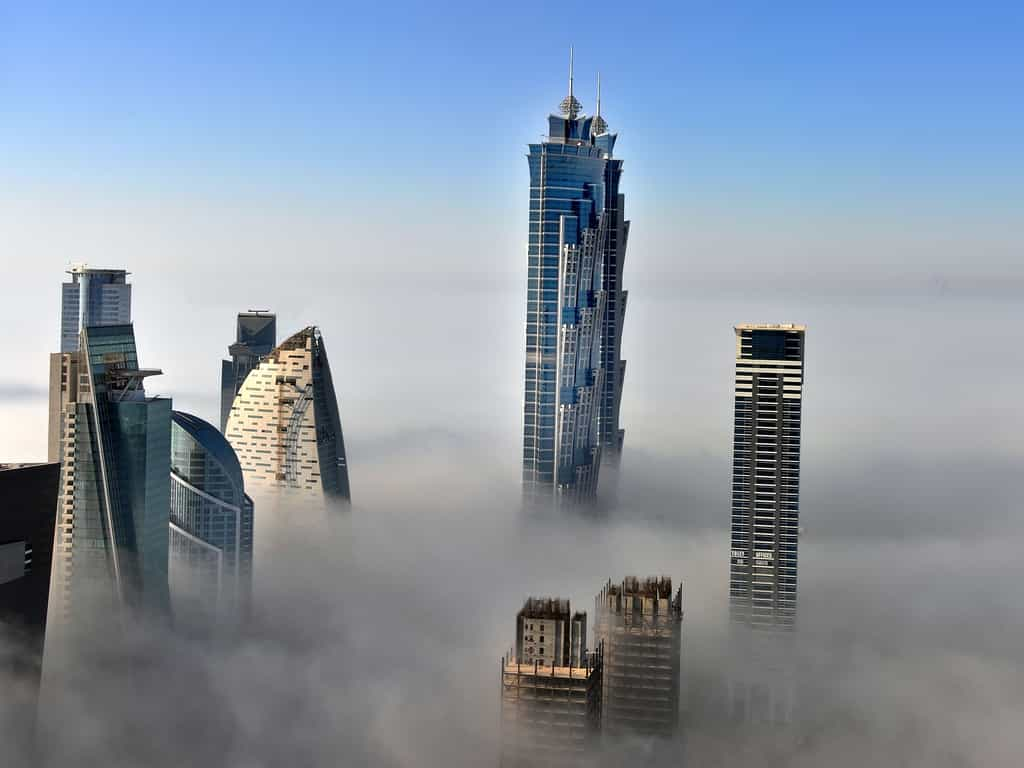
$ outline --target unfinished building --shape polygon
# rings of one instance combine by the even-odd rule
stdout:
[[[614,733],[624,731],[652,736],[669,737],[676,731],[679,719],[681,658],[682,586],[673,594],[672,579],[665,577],[650,577],[643,580],[630,576],[617,585],[609,581],[596,598],[595,640],[604,647],[603,694],[603,723],[605,730]]]
[[[586,645],[586,613],[571,614],[568,600],[545,598],[529,598],[517,616],[516,646],[501,662],[502,768],[529,768],[588,765],[595,749],[602,716],[602,651],[588,652]]]

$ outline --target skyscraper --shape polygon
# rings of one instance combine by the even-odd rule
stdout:
[[[48,649],[54,628],[59,631],[80,607],[84,617],[98,618],[94,599],[111,600],[115,610],[122,605],[163,613],[168,605],[167,569],[170,456],[170,399],[147,396],[142,382],[161,371],[139,368],[133,328],[129,325],[87,327],[82,330],[80,351],[61,355],[64,402],[60,492],[47,632]]]
[[[501,662],[502,694],[502,744],[501,765],[505,768],[534,768],[590,765],[601,725],[602,697],[602,655],[600,646],[595,653],[586,650],[586,613],[570,613],[569,601],[555,598],[529,598],[517,616],[516,647]]]
[[[310,326],[290,337],[267,355],[248,375],[233,403],[226,426],[226,437],[238,456],[247,487],[268,487],[299,492],[313,497],[349,501],[350,493],[346,456],[336,396],[324,344],[318,328]]]
[[[58,464],[0,465],[0,625],[7,640],[17,638],[26,653],[0,655],[0,675],[14,675],[38,685],[48,602],[60,468]]]
[[[48,449],[48,462],[60,462],[62,453],[60,442],[64,426],[61,420],[66,404],[62,398],[67,382],[61,379],[70,372],[68,361],[62,356],[78,351],[81,331],[88,326],[126,325],[131,322],[131,285],[127,283],[127,272],[122,269],[97,269],[75,264],[69,271],[72,280],[62,284],[60,352],[51,354],[50,359]]]
[[[120,269],[97,269],[80,264],[73,265],[69,271],[72,279],[62,285],[61,325],[61,352],[71,352],[79,350],[79,338],[81,330],[88,326],[123,325],[131,323],[131,286],[127,282],[127,271]]]
[[[172,600],[176,617],[186,616],[203,625],[231,627],[246,615],[251,591],[253,540],[253,502],[245,493],[242,470],[234,451],[220,432],[207,422],[190,414],[173,411],[171,430],[171,468],[169,554],[169,576]]]
[[[609,582],[596,597],[595,641],[604,647],[603,698],[604,728],[613,733],[629,732],[664,737],[673,736],[679,723],[681,668],[682,586],[673,594],[671,578],[653,577],[642,580],[627,576],[620,585]]]
[[[732,502],[732,542],[730,580],[730,613],[733,620],[755,628],[793,627],[796,615],[801,417],[805,327],[796,325],[745,325],[736,325],[736,365]]]
[[[621,289],[621,272],[629,226],[623,217],[624,197],[618,192],[622,161],[612,158],[616,138],[600,115],[584,116],[573,92],[573,75],[570,63],[569,93],[561,105],[561,115],[550,115],[547,140],[529,146],[530,189],[523,452],[524,491],[528,501],[589,501],[596,493],[603,448],[615,464],[623,440],[618,421],[624,365],[619,356],[626,293]]]
[[[801,420],[805,326],[793,325],[748,325],[736,325],[736,363],[731,555],[730,574],[731,658],[729,672],[729,702],[734,718],[749,723],[783,723],[792,721],[796,697],[796,663],[793,628],[796,622]]]
[[[237,315],[236,340],[228,349],[231,360],[222,360],[221,389],[221,409],[220,428],[222,432],[226,429],[227,421],[233,401],[248,374],[258,363],[261,358],[271,352],[276,344],[276,315],[258,310],[251,310]]]

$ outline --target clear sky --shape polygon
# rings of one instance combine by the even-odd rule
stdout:
[[[875,422],[843,410],[852,402],[889,404],[877,421],[913,437],[938,428],[913,398],[939,386],[920,364],[905,361],[908,339],[919,358],[941,366],[953,344],[962,370],[992,371],[994,392],[987,414],[956,412],[973,445],[1009,447],[1014,428],[1010,372],[995,364],[1016,341],[1012,327],[1024,290],[1024,6],[1015,2],[788,2],[536,5],[503,3],[15,2],[0,3],[0,256],[4,277],[0,327],[10,329],[0,381],[0,460],[38,457],[45,447],[46,354],[57,346],[59,284],[70,261],[131,269],[136,327],[143,362],[165,370],[157,386],[181,407],[215,420],[219,362],[232,338],[234,312],[252,307],[278,310],[282,335],[313,321],[324,328],[350,440],[427,423],[501,430],[513,465],[520,425],[527,188],[526,143],[537,140],[565,91],[569,45],[576,46],[577,94],[590,111],[597,71],[603,73],[604,114],[619,138],[631,234],[624,281],[631,294],[623,347],[630,364],[622,412],[630,447],[727,453],[733,321],[792,321],[809,323],[809,380],[841,385],[819,392],[822,419],[807,422],[827,442],[839,422],[870,444]],[[886,359],[901,399],[876,397],[866,366],[852,385],[846,364]],[[958,399],[970,394],[949,379],[933,397]],[[971,328],[985,317],[982,340]]]
[[[157,2],[142,3],[13,1],[0,9],[0,178],[44,184],[136,184],[147,189],[234,194],[241,188],[275,195],[284,187],[347,199],[371,187],[386,195],[463,194],[486,187],[519,147],[540,134],[544,115],[563,95],[568,45],[577,47],[579,96],[592,109],[595,72],[604,72],[605,111],[635,166],[652,169],[650,182],[669,207],[681,199],[709,201],[736,194],[793,203],[881,206],[902,195],[953,206],[987,208],[1021,202],[1024,60],[1024,11],[1018,2],[754,2],[593,3],[557,6],[504,3]]]

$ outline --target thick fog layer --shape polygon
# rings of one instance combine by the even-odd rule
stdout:
[[[513,642],[515,614],[527,594],[560,594],[587,611],[604,580],[630,573],[667,573],[685,580],[683,739],[668,745],[628,744],[629,764],[736,766],[780,759],[790,765],[1016,766],[1024,741],[1016,725],[1024,714],[1024,658],[1019,641],[1024,615],[1016,584],[1020,527],[1011,521],[995,527],[996,510],[965,506],[954,489],[961,481],[939,466],[919,476],[935,487],[926,506],[908,510],[898,497],[909,492],[904,482],[864,473],[858,484],[874,489],[867,498],[848,493],[858,482],[846,467],[829,467],[808,482],[810,499],[830,498],[805,508],[809,526],[801,542],[798,717],[787,736],[737,727],[720,716],[727,658],[722,650],[728,558],[724,526],[700,524],[709,511],[671,500],[677,484],[693,485],[692,499],[716,498],[725,484],[721,466],[676,477],[662,469],[670,459],[634,452],[624,466],[623,506],[603,520],[580,517],[553,522],[525,521],[519,511],[514,467],[489,456],[489,445],[440,431],[419,431],[368,444],[359,466],[356,504],[349,515],[327,519],[314,510],[258,496],[255,608],[252,629],[236,644],[212,647],[160,626],[118,625],[80,642],[79,665],[42,715],[45,739],[34,759],[39,765],[130,766],[224,765],[228,768],[280,765],[476,766],[494,764],[498,746],[499,658]],[[27,700],[5,686],[2,738],[8,753],[29,761],[33,714]],[[846,519],[869,507],[877,529],[851,533]],[[903,511],[887,524],[884,507],[871,499],[891,497]],[[963,473],[987,477],[985,463],[964,461]],[[930,521],[922,535],[906,535],[912,520]],[[964,516],[990,521],[975,531],[965,530]],[[624,757],[610,744],[608,765],[623,765]],[[950,535],[939,533],[939,521],[950,521]]]

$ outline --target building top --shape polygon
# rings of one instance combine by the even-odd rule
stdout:
[[[737,332],[748,330],[760,330],[787,331],[802,332],[806,331],[806,325],[788,323],[780,324],[756,324],[743,323],[735,325],[734,329]]]
[[[568,599],[545,597],[528,597],[519,613],[519,617],[539,619],[562,619],[568,621],[570,617],[570,603]]]
[[[130,273],[124,269],[114,268],[103,268],[91,267],[87,264],[83,263],[78,263],[70,265],[70,268],[65,273],[72,275],[95,274],[101,274],[127,277]]]
[[[240,463],[236,453],[222,433],[206,421],[194,415],[179,411],[172,411],[172,422],[190,436],[234,478],[242,479],[242,471]]]

